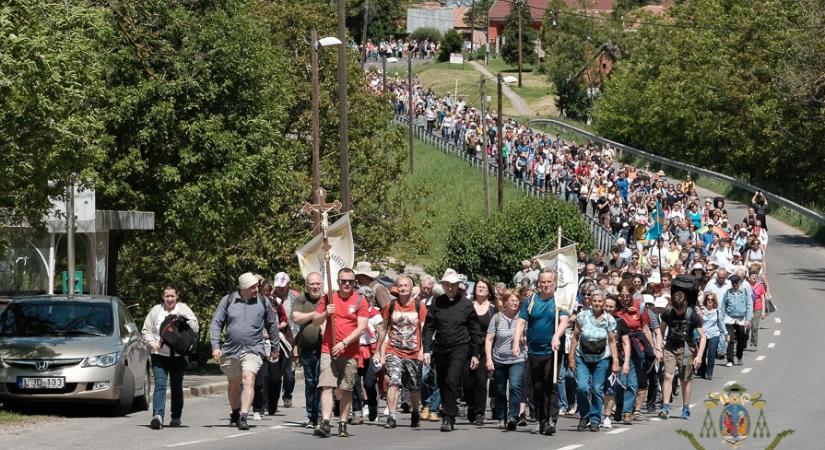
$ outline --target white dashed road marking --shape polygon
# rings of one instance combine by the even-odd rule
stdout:
[[[752,369],[750,368],[744,368],[741,372],[742,373],[746,373],[744,374],[750,373]]]
[[[649,418],[648,420],[653,421],[662,421],[662,419],[657,417],[651,417],[653,418]]]
[[[193,441],[190,441],[184,442],[168,445],[165,447],[170,448],[182,446],[191,445],[202,443],[207,441],[209,440],[197,440]]]
[[[619,428],[611,431],[606,432],[605,434],[619,434],[625,432],[629,430],[629,428]]]
[[[774,348],[776,344],[774,343],[769,343],[767,347],[768,349],[772,349]]]
[[[780,317],[776,317],[774,318],[775,322],[776,323],[782,323],[782,321]]]
[[[570,445],[556,449],[558,450],[573,450],[585,446],[582,444],[572,444],[574,445]]]
[[[774,331],[773,335],[776,336],[780,336],[781,334],[781,330],[774,330]]]
[[[760,355],[755,358],[756,361],[761,361],[765,359],[767,357],[763,355]]]

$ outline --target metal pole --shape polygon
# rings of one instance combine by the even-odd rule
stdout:
[[[320,174],[319,163],[320,165],[319,136],[320,132],[319,117],[319,111],[318,50],[318,44],[317,31],[312,28],[311,33],[311,92],[312,124],[311,134],[312,132],[312,195],[315,195],[320,186]],[[313,212],[312,216],[313,226],[316,231],[320,221],[320,217],[317,212]]]
[[[488,218],[490,214],[489,199],[488,170],[488,159],[487,155],[488,139],[485,108],[485,77],[482,73],[480,76],[480,106],[482,130],[483,137],[482,138],[482,166],[483,178],[483,199],[485,215]]]
[[[68,279],[68,298],[73,298],[75,289],[75,213],[74,182],[71,175],[68,180],[68,186],[66,212],[67,241]]]
[[[362,56],[361,54],[362,68],[366,64],[367,56],[367,51],[366,47],[367,39],[367,31],[368,23],[369,15],[368,17],[369,5],[369,0],[365,0],[364,13],[364,22],[362,32]]]
[[[338,37],[341,42],[338,49],[338,72],[337,70],[339,89],[339,126],[340,178],[341,201],[343,206],[343,212],[348,212],[351,208],[349,181],[348,127],[348,116],[346,58],[347,44],[346,13],[346,0],[338,0],[337,17],[337,27]]]
[[[413,98],[414,94],[414,90],[412,82],[412,56],[410,52],[407,59],[408,63],[408,101],[409,105],[408,109],[409,121],[408,144],[409,148],[408,150],[409,156],[409,173],[411,176],[414,172],[413,128],[414,108],[414,103]]]
[[[474,58],[473,50],[474,46],[474,42],[475,20],[475,0],[472,0],[470,13],[471,17],[470,22],[471,22],[470,27],[470,34],[471,50],[469,59],[473,60]]]
[[[519,9],[518,14],[518,87],[522,87],[522,23],[523,1],[525,0],[520,0],[518,5]]]
[[[498,210],[501,211],[504,209],[504,161],[502,153],[503,143],[502,99],[502,78],[501,73],[498,73],[497,78],[497,154],[498,176],[498,184],[497,188],[498,200]]]

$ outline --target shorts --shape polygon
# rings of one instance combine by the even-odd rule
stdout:
[[[252,353],[243,353],[236,356],[221,357],[220,369],[228,378],[232,379],[237,378],[242,376],[242,372],[250,372],[256,375],[264,363],[260,355]]]
[[[685,349],[684,346],[676,349],[671,349],[665,348],[663,357],[665,374],[669,374],[674,375],[678,367],[680,374],[680,379],[683,381],[690,381],[693,377],[693,361],[695,357],[695,352],[692,348],[688,350],[688,355],[685,355]]]
[[[320,360],[320,373],[318,385],[319,388],[339,388],[344,391],[353,391],[358,368],[355,357],[347,358],[331,358],[330,353],[322,353]]]
[[[402,358],[394,354],[387,354],[385,363],[385,369],[389,379],[389,386],[400,386],[405,390],[411,392],[417,392],[420,390],[422,377],[422,362],[415,359]]]

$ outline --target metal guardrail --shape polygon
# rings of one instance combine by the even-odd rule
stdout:
[[[663,165],[691,173],[716,179],[741,189],[752,192],[762,191],[763,195],[773,204],[779,205],[795,211],[800,214],[825,226],[825,216],[819,213],[790,200],[772,193],[764,191],[758,187],[729,176],[692,165],[672,160],[629,146],[605,138],[560,121],[551,119],[531,119],[527,123],[546,123],[561,129],[579,134],[597,142],[610,145],[625,152]]]
[[[414,123],[413,129],[415,137],[425,143],[433,146],[443,152],[460,157],[474,167],[482,169],[483,165],[483,160],[464,151],[452,142],[432,133],[427,133],[425,127],[419,123]],[[582,214],[588,225],[598,248],[608,255],[617,238],[595,218],[587,214]],[[539,190],[531,184],[520,179],[507,170],[504,177],[518,189],[533,197],[543,197],[549,194],[547,191]],[[497,177],[498,166],[494,160],[489,162],[488,167],[491,176]],[[408,126],[408,117],[396,115],[393,121],[397,124]],[[564,201],[560,195],[556,197]]]

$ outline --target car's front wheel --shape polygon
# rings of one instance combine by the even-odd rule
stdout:
[[[128,414],[131,412],[135,396],[135,382],[134,377],[128,367],[124,367],[124,371],[123,380],[121,385],[120,396],[118,400],[112,408],[112,415],[117,416],[123,416]]]
[[[150,408],[152,401],[152,375],[151,368],[147,365],[144,378],[143,385],[143,395],[142,395],[134,399],[134,409],[138,411],[146,411]]]

